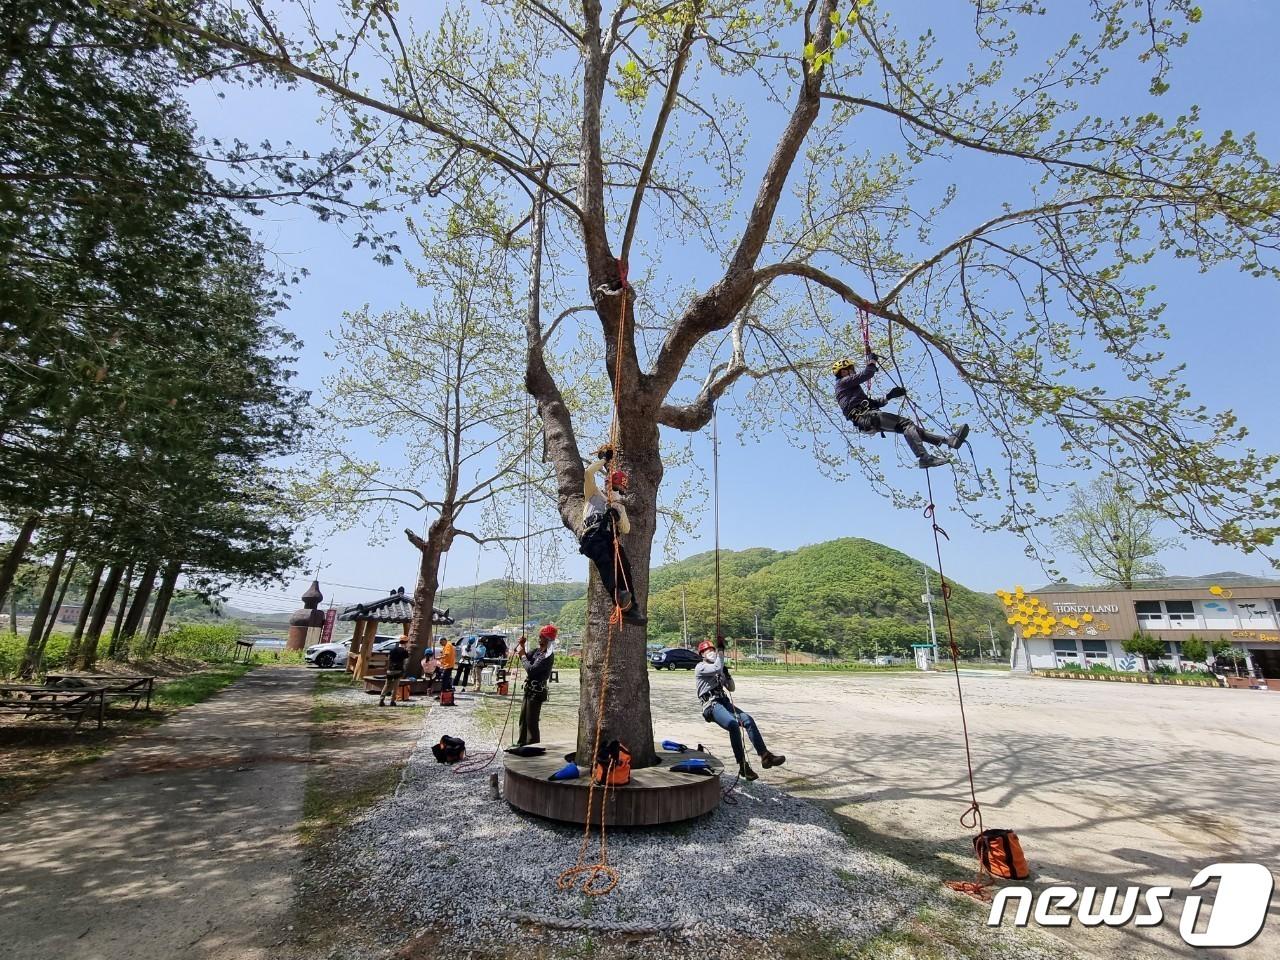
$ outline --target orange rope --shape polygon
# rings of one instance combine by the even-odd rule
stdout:
[[[613,761],[611,759],[606,772],[600,811],[600,857],[593,865],[585,862],[591,838],[591,814],[596,786],[594,771],[589,785],[583,835],[576,864],[562,872],[557,879],[557,888],[563,891],[578,889],[587,896],[602,896],[610,892],[618,883],[617,871],[608,863],[605,817]],[[609,623],[597,706],[596,725],[590,762],[592,769],[599,754],[608,684],[608,670],[615,633],[621,630],[622,612],[618,597],[618,583],[630,592],[632,584],[625,582],[621,560],[621,547],[616,525],[613,524],[613,542],[615,590]],[[628,293],[627,264],[619,259],[620,303],[617,337],[615,343],[614,404],[610,429],[610,444],[613,460],[620,460],[620,433],[619,412],[621,390],[622,362]],[[606,463],[605,493],[607,510],[608,494],[612,488],[612,464]],[[596,880],[601,877],[609,882],[601,887]]]

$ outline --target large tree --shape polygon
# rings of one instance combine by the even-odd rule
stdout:
[[[1060,542],[1082,562],[1091,574],[1105,582],[1131,589],[1135,580],[1158,576],[1165,572],[1157,557],[1160,552],[1175,543],[1175,539],[1158,536],[1161,515],[1136,501],[1131,494],[1110,477],[1098,476],[1085,486],[1073,488],[1069,494],[1069,506],[1058,522]]]
[[[404,507],[422,515],[423,536],[411,529],[403,531],[418,553],[410,663],[432,644],[433,615],[443,559],[458,536],[481,545],[511,545],[535,535],[547,522],[543,490],[549,472],[530,458],[538,431],[530,401],[511,386],[521,361],[519,302],[525,296],[516,286],[509,243],[481,232],[466,234],[425,224],[414,232],[422,248],[416,278],[427,302],[422,309],[404,307],[375,315],[366,308],[345,315],[328,356],[333,365],[318,407],[321,424],[305,456],[309,474],[296,488],[304,507],[342,528],[371,520],[376,528],[389,512],[397,518]]]
[[[547,308],[593,299],[598,358],[616,390],[619,460],[630,475],[628,552],[634,559],[634,592],[643,606],[663,468],[661,430],[699,431],[734,384],[752,381],[760,428],[820,433],[826,413],[811,405],[817,361],[861,347],[851,315],[859,307],[872,317],[878,344],[905,376],[921,415],[967,415],[1003,464],[984,492],[1000,505],[984,516],[974,476],[956,470],[960,501],[985,523],[1034,534],[1037,498],[1053,481],[1053,462],[1080,469],[1101,460],[1188,533],[1251,550],[1271,543],[1275,528],[1254,528],[1240,517],[1276,515],[1275,457],[1238,447],[1244,433],[1231,414],[1207,412],[1191,400],[1175,366],[1162,362],[1162,308],[1145,267],[1154,259],[1207,269],[1222,264],[1272,278],[1280,229],[1275,174],[1250,137],[1214,130],[1193,106],[1163,116],[1148,99],[1170,89],[1172,62],[1201,11],[1184,0],[1102,0],[1083,9],[982,3],[946,22],[946,56],[940,55],[934,8],[866,0],[738,3],[532,0],[448,7],[420,31],[391,2],[356,0],[325,9],[289,0],[109,0],[109,6],[187,44],[223,51],[222,73],[274,77],[329,98],[378,193],[475,209],[453,185],[483,175],[519,227],[530,196],[539,199],[528,227],[546,246],[529,267]],[[651,734],[643,630],[629,625],[608,645],[609,599],[593,582],[578,745],[590,744],[600,684],[608,682],[604,726],[647,761]],[[547,349],[547,328],[536,302],[526,321],[525,385],[536,401],[565,527],[580,525],[583,444]],[[1150,89],[1125,88],[1125,58],[1144,62]],[[816,442],[821,461],[837,470],[844,457],[828,435]],[[872,480],[882,479],[874,456],[855,446],[849,452]]]

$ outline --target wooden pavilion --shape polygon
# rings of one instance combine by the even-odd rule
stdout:
[[[413,620],[414,604],[412,597],[406,594],[404,587],[399,587],[385,598],[346,607],[338,616],[337,620],[356,623],[347,663],[347,671],[362,681],[371,668],[372,648],[378,628],[383,622],[407,626]],[[443,611],[433,608],[432,624],[436,626],[448,626],[454,623],[447,609]]]

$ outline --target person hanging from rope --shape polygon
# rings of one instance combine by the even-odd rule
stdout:
[[[517,644],[515,653],[520,658],[525,671],[524,695],[519,718],[519,736],[516,745],[521,746],[540,742],[540,714],[543,704],[548,700],[548,684],[554,665],[554,654],[550,647],[559,633],[555,624],[546,624],[539,633],[537,650],[526,651],[526,638],[522,636]]]
[[[917,458],[918,466],[925,469],[947,464],[947,458],[928,452],[923,444],[944,445],[956,450],[964,443],[970,430],[967,424],[960,424],[947,438],[927,430],[910,419],[881,409],[890,401],[907,395],[902,386],[893,386],[881,400],[870,396],[865,388],[877,371],[879,359],[875,353],[868,351],[866,363],[861,372],[857,372],[854,362],[849,359],[838,359],[831,367],[836,378],[835,396],[843,415],[863,433],[880,433],[882,437],[886,431],[903,434],[907,444]]]
[[[598,458],[587,466],[584,475],[583,533],[580,539],[579,551],[594,562],[603,586],[621,610],[625,622],[637,625],[646,625],[647,619],[634,603],[631,568],[625,550],[619,541],[615,550],[615,539],[630,532],[630,524],[626,509],[619,496],[628,487],[628,476],[624,471],[612,468],[613,450],[603,447],[594,454]],[[596,479],[597,473],[603,476],[605,489],[602,493]]]
[[[758,776],[746,759],[742,735],[745,730],[765,769],[783,765],[786,756],[772,754],[768,749],[753,717],[737,707],[728,694],[735,690],[735,683],[724,660],[723,639],[718,644],[708,638],[699,644],[698,652],[701,659],[694,671],[697,695],[703,706],[703,717],[706,722],[714,722],[729,733],[732,749],[739,768],[739,776],[749,781],[757,780]]]

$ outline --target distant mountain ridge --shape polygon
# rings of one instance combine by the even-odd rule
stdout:
[[[937,572],[896,549],[862,538],[842,538],[787,551],[758,548],[721,552],[721,627],[727,637],[754,637],[757,614],[761,636],[784,638],[803,650],[850,656],[867,656],[879,652],[898,652],[928,640],[928,611],[922,599],[928,570],[940,643],[945,647],[947,634]],[[648,610],[650,639],[672,638],[680,635],[683,600],[691,639],[715,634],[714,551],[709,551],[652,570]],[[958,643],[967,653],[990,649],[990,632],[999,643],[1006,633],[1003,608],[996,599],[953,582],[950,602]],[[562,605],[559,624],[580,629],[585,617],[585,598]]]

